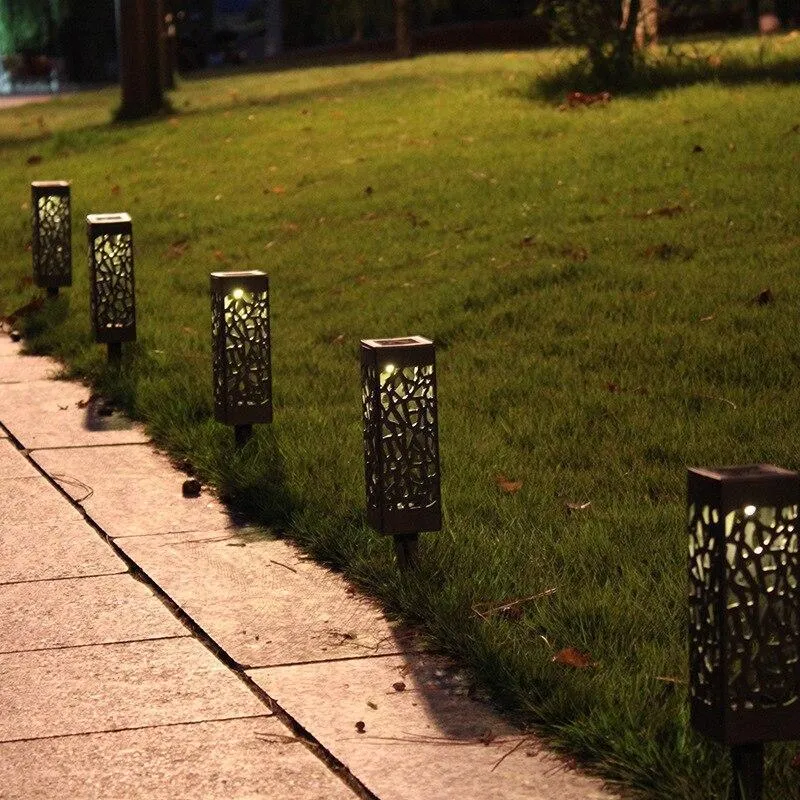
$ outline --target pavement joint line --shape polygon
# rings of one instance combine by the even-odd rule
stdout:
[[[215,718],[177,722],[169,722],[150,725],[134,726],[86,731],[72,733],[54,734],[39,736],[0,740],[0,747],[5,744],[32,742],[47,740],[57,740],[61,739],[119,733],[130,731],[149,730],[164,728],[169,728],[220,722],[227,722],[251,719],[267,719],[275,717],[273,713]]]
[[[117,447],[127,447],[152,446],[152,442],[149,440],[144,442],[140,441],[132,442],[117,442],[108,444],[100,443],[52,446],[42,447],[23,448],[27,453],[54,451],[85,449],[99,449]]]
[[[0,587],[24,584],[46,583],[58,581],[79,580],[105,577],[109,577],[117,575],[126,575],[130,573],[127,569],[121,569],[117,572],[108,572],[86,575],[71,575],[42,578],[35,578],[18,580],[4,581],[0,581]]]
[[[405,655],[405,651],[399,651],[395,652],[373,653],[362,655],[358,655],[307,660],[292,662],[273,663],[261,665],[240,665],[240,668],[249,671],[265,669],[276,669],[289,668],[327,664],[332,664],[345,662],[362,661],[373,659],[387,659]],[[429,655],[441,655],[438,653],[433,653],[425,651]]]
[[[161,636],[101,642],[93,642],[81,644],[64,645],[44,647],[19,649],[13,650],[0,650],[0,656],[28,653],[35,653],[71,650],[92,647],[102,647],[149,642],[167,641],[179,639],[191,638],[191,634],[187,632],[186,634],[180,635]]]
[[[362,800],[381,800],[350,771],[348,767],[328,750],[306,729],[260,687],[245,671],[248,667],[237,662],[140,567],[88,513],[85,509],[66,492],[51,475],[32,458],[28,449],[24,448],[16,438],[1,421],[0,428],[7,431],[10,439],[32,465],[66,500],[127,565],[132,577],[146,585],[203,646],[242,681],[249,690],[287,727],[297,736],[309,750],[318,759]],[[136,443],[152,447],[151,443]]]

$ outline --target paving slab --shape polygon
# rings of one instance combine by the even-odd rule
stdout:
[[[116,730],[138,727],[263,715],[265,708],[240,680],[193,637],[93,646],[0,655],[0,709],[0,741]]]
[[[60,374],[63,370],[63,365],[57,361],[48,357],[29,355],[16,355],[12,356],[0,356],[0,384],[19,383],[24,383],[52,378]]]
[[[53,648],[91,645],[189,635],[188,631],[147,587],[128,574],[15,584],[0,586],[0,653]]]
[[[102,800],[115,797],[133,800],[252,800],[259,797],[274,800],[346,800],[356,796],[275,719],[258,718],[173,726],[0,744],[0,795],[7,800]]]
[[[307,665],[255,670],[249,673],[273,699],[308,730],[382,800],[443,800],[467,798],[502,798],[506,800],[609,800],[617,796],[605,790],[602,781],[568,770],[563,762],[542,750],[536,737],[526,737],[497,716],[488,705],[469,698],[466,677],[438,657],[412,655],[336,662],[323,666]],[[364,733],[357,732],[356,723],[364,723]],[[405,689],[398,691],[392,685],[402,683]]]
[[[56,517],[40,518],[34,523],[17,522],[13,524],[2,522],[0,526],[0,584],[23,581],[49,580],[74,577],[121,573],[126,571],[125,564],[98,535],[82,519],[79,514],[64,502],[65,511]],[[0,490],[0,503],[4,496]],[[0,511],[0,522],[4,517]]]
[[[0,393],[0,420],[9,431],[27,449],[139,443],[148,441],[142,426],[132,422],[119,412],[103,417],[99,412],[99,401],[93,400],[90,389],[75,382],[46,380],[4,384]]]
[[[217,530],[233,524],[224,506],[209,494],[204,493],[198,498],[189,499],[182,497],[182,485],[187,476],[175,469],[166,457],[148,445],[136,446],[89,448],[37,451],[31,455],[74,499],[78,500],[95,522],[111,537],[147,535],[172,532]],[[92,488],[89,496],[83,486]]]
[[[342,577],[304,557],[300,550],[286,541],[267,539],[263,533],[241,534],[229,529],[210,532],[120,538],[115,542],[238,663],[245,666],[262,666],[369,656],[412,650],[415,643],[411,632],[388,622],[376,603],[354,593]]]
[[[21,355],[22,349],[22,345],[18,342],[14,342],[6,335],[0,333],[0,357]]]
[[[0,440],[0,479],[40,477],[40,473],[34,468],[24,454],[17,449],[8,439]]]
[[[0,530],[23,526],[33,535],[40,525],[50,520],[56,520],[64,522],[82,520],[81,515],[58,491],[44,476],[30,476],[28,477],[11,477],[0,480]]]

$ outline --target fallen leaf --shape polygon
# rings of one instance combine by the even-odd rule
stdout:
[[[215,250],[213,254],[214,258],[218,261],[223,263],[227,263],[227,259],[223,252],[219,250]]]
[[[578,669],[584,669],[596,666],[589,655],[584,653],[573,647],[568,647],[555,654],[552,658],[552,662]]]
[[[41,155],[33,154],[27,158],[26,163],[29,165],[36,165],[41,163],[43,159]]]
[[[620,386],[612,382],[608,382],[606,386],[607,390],[611,393],[615,394],[621,392]]]
[[[111,186],[110,191],[112,196],[118,196],[120,193],[120,186],[116,184],[115,184]]]
[[[511,480],[502,474],[495,475],[495,482],[502,493],[509,494],[516,494],[522,487],[524,482]]]
[[[181,256],[185,253],[189,246],[189,242],[186,240],[179,240],[170,244],[168,251],[168,256],[173,259],[182,257]]]
[[[591,501],[588,501],[580,503],[572,502],[567,502],[565,506],[567,514],[588,509],[591,505]]]
[[[578,263],[582,263],[588,260],[589,254],[587,248],[580,246],[575,247],[567,247],[562,250],[562,255],[563,255]]]
[[[286,188],[283,186],[274,186],[269,190],[271,193],[281,195],[286,193]]]
[[[685,247],[681,245],[674,245],[667,242],[651,246],[645,249],[643,255],[648,259],[658,258],[664,261],[668,261],[676,258],[680,258],[685,261],[690,260],[694,255],[694,250]]]
[[[699,321],[702,322],[707,322],[713,320],[715,317],[714,313],[710,315],[702,317]]]
[[[672,217],[682,213],[684,210],[681,204],[675,204],[656,209],[649,209],[643,213],[639,213],[632,215],[636,218],[641,219],[646,219],[654,217]]]
[[[758,305],[766,305],[770,304],[774,302],[774,296],[770,288],[765,288],[755,297],[753,298],[751,302]]]
[[[596,93],[585,93],[574,91],[567,95],[563,104],[558,109],[564,110],[595,105],[606,105],[611,101],[612,95],[607,91]]]

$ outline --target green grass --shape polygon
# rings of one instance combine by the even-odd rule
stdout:
[[[28,183],[36,179],[72,179],[75,226],[75,287],[25,323],[31,350],[53,352],[147,421],[156,440],[220,488],[221,495],[345,572],[396,612],[424,623],[434,645],[463,660],[502,703],[545,728],[564,748],[652,798],[699,800],[725,797],[728,774],[724,752],[691,734],[687,721],[685,466],[766,461],[799,469],[797,400],[800,384],[798,249],[800,245],[800,85],[771,83],[709,84],[614,100],[610,105],[566,112],[529,97],[537,76],[551,75],[558,55],[547,52],[430,56],[409,62],[320,67],[183,83],[172,99],[178,115],[142,125],[109,125],[117,92],[92,93],[0,113],[2,313],[30,300]],[[437,341],[445,529],[423,537],[420,574],[402,579],[393,566],[391,544],[364,527],[358,339],[416,333]],[[233,451],[230,431],[211,421],[208,272],[222,268],[267,270],[272,284],[275,419],[241,455]],[[104,350],[91,342],[82,224],[85,213],[125,209],[134,216],[140,337],[117,380],[106,371]],[[787,745],[770,747],[768,798],[791,798],[799,791]],[[540,594],[519,619],[476,616],[473,606]],[[587,652],[598,665],[580,671],[551,662],[552,653],[567,646]],[[524,484],[514,496],[497,490],[500,473]],[[783,39],[779,47],[800,59],[800,42]],[[751,302],[767,286],[774,303]],[[566,502],[592,505],[567,515]]]

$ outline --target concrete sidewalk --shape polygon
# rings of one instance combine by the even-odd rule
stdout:
[[[21,355],[20,347],[0,335],[0,798],[219,798],[431,800],[501,798],[511,800],[605,800],[614,797],[599,781],[573,771],[474,698],[466,675],[446,660],[422,651],[413,633],[389,623],[374,603],[357,595],[340,577],[308,560],[294,546],[243,525],[206,490],[198,499],[182,498],[184,476],[151,446],[143,430],[120,415],[102,416],[87,387],[50,378],[59,366],[48,359]]]

